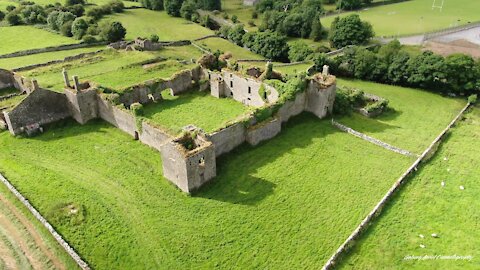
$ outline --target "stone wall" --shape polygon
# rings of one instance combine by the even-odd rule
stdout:
[[[127,92],[123,93],[120,97],[120,103],[124,104],[127,107],[134,103],[138,103],[145,104],[152,102],[152,97],[155,101],[163,99],[161,98],[161,94],[160,92],[152,91],[151,87],[145,84],[141,84],[143,85],[138,85],[133,87]]]
[[[266,122],[259,123],[258,125],[252,126],[247,129],[247,133],[246,140],[249,144],[254,146],[260,143],[260,142],[268,140],[273,138],[281,132],[281,122],[279,119],[275,118]]]
[[[302,93],[298,93],[293,101],[288,101],[278,110],[277,115],[279,119],[282,123],[287,122],[290,118],[299,114],[305,111],[307,102],[307,94],[304,92],[300,92]]]
[[[217,157],[223,154],[227,153],[231,151],[242,144],[246,141],[246,128],[245,124],[240,122],[219,131],[212,133],[208,135],[208,139],[214,144],[215,148],[215,153]]]
[[[310,80],[306,91],[307,97],[306,111],[311,112],[320,118],[324,118],[327,114],[332,112],[336,93],[336,84],[330,86],[325,88],[318,83],[314,80]]]
[[[173,137],[171,136],[166,132],[144,121],[142,124],[142,129],[139,136],[139,140],[143,143],[159,151],[160,151],[162,146],[173,139]]]
[[[4,112],[5,119],[10,132],[14,135],[22,133],[27,126],[34,125],[43,125],[51,123],[70,117],[71,115],[65,94],[55,92],[43,89],[38,89],[29,94],[24,100],[10,111],[8,112]]]
[[[73,89],[65,89],[65,94],[68,101],[68,105],[72,116],[78,123],[83,124],[87,123],[89,120],[94,119],[98,117],[98,108],[97,93],[95,89],[83,90],[78,92]]]
[[[97,54],[104,51],[104,49],[93,52],[86,53],[82,53],[75,55],[66,57],[63,59],[55,60],[43,63],[30,65],[14,69],[11,71],[18,72],[25,71],[47,66],[55,64],[67,62],[76,60]]]
[[[274,88],[265,84],[258,80],[240,75],[225,69],[219,73],[211,71],[206,71],[208,77],[212,86],[212,95],[219,98],[224,97],[232,98],[248,106],[261,107],[268,103],[275,103],[279,97],[278,91]],[[259,91],[262,85],[265,89],[266,96],[260,96]]]
[[[139,135],[137,129],[135,116],[128,112],[116,107],[106,100],[100,97],[97,99],[98,103],[98,116],[104,120],[132,136],[132,137],[137,138]]]
[[[102,43],[88,44],[86,43],[74,44],[55,46],[37,49],[35,49],[20,51],[8,54],[0,55],[0,59],[5,58],[10,58],[29,55],[42,53],[58,51],[69,50],[88,47],[96,46],[100,45],[104,45],[106,43],[100,42]]]
[[[7,70],[1,69],[0,70],[0,89],[8,88],[10,87],[14,87],[14,82],[13,73]]]

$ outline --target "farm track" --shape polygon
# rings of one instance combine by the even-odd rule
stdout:
[[[9,269],[31,268],[34,269],[67,269],[64,265],[55,255],[50,248],[46,246],[41,236],[37,231],[32,223],[10,202],[0,193],[0,226],[5,233],[4,237],[0,237],[0,252],[2,268]]]

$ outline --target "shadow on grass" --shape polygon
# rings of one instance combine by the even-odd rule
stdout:
[[[87,125],[81,125],[77,123],[73,118],[69,118],[53,123],[42,126],[44,130],[44,134],[38,134],[34,136],[30,137],[25,137],[23,134],[18,137],[22,138],[35,140],[48,142],[70,137],[80,136],[84,134],[93,133],[106,133],[101,129],[112,126],[107,122],[101,119],[97,119],[89,121]]]
[[[397,111],[393,109],[390,109],[383,114],[375,118],[369,118],[358,113],[352,113],[352,115],[343,117],[338,119],[339,122],[350,127],[357,131],[364,133],[381,133],[387,130],[392,129],[397,129],[401,128],[401,127],[384,123],[395,119],[403,113],[401,111]]]
[[[194,196],[214,200],[235,204],[250,205],[255,205],[274,193],[276,184],[256,176],[261,169],[266,165],[275,162],[275,160],[296,149],[304,149],[312,145],[314,139],[324,138],[340,131],[331,126],[329,120],[320,120],[312,114],[308,113],[304,113],[293,118],[282,128],[282,132],[278,136],[255,147],[245,144],[234,150],[228,154],[221,156],[217,159],[217,177],[209,184],[201,188]]]

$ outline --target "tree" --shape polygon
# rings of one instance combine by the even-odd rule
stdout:
[[[360,0],[338,0],[337,4],[337,8],[339,9],[346,10],[351,10],[360,8],[362,4],[362,1]]]
[[[57,26],[57,19],[60,13],[61,12],[55,11],[54,11],[50,13],[47,18],[47,23],[49,27],[50,28],[54,30],[59,30]]]
[[[65,36],[70,37],[72,36],[72,21],[68,21],[60,27],[60,33]]]
[[[304,19],[302,15],[302,14],[297,13],[293,13],[286,17],[283,21],[282,28],[281,27],[282,32],[288,36],[293,37],[301,37],[301,31],[304,23]]]
[[[176,17],[180,17],[180,12],[182,5],[184,1],[182,0],[164,0],[164,8],[167,13],[172,16]]]
[[[163,0],[140,0],[140,1],[145,8],[153,10],[164,10],[164,4]]]
[[[319,18],[318,14],[312,22],[312,29],[310,33],[310,38],[314,40],[315,41],[320,41],[322,38],[324,34],[324,31],[320,20],[320,16]]]
[[[341,48],[350,45],[359,45],[367,43],[374,35],[372,27],[370,23],[361,21],[359,15],[353,14],[342,18],[338,17],[335,18],[331,26],[330,33],[330,41],[332,46],[336,48]]]
[[[246,32],[245,31],[243,25],[239,24],[232,27],[228,32],[228,39],[232,42],[240,46],[243,46],[242,39]]]
[[[115,42],[121,40],[125,37],[126,33],[126,30],[120,22],[113,22],[109,23],[107,22],[100,26],[100,37],[104,40],[110,42]]]
[[[18,13],[14,11],[15,12],[10,12],[6,15],[5,19],[9,25],[13,26],[21,24],[21,18],[18,14]]]
[[[192,15],[196,12],[196,3],[192,0],[188,0],[184,2],[183,2],[180,12],[181,17],[186,18],[184,19],[190,20],[192,19]]]
[[[87,4],[85,2],[85,0],[66,0],[65,2],[65,6],[71,6],[76,5],[78,4],[83,5]]]
[[[5,17],[5,13],[1,11],[0,12],[0,21],[2,21]]]
[[[254,33],[250,32],[244,35],[242,42],[254,52],[263,56],[270,59],[278,61],[286,61],[288,58],[288,52],[289,48],[286,37],[275,32],[266,31],[264,32]]]
[[[407,71],[408,66],[407,65],[410,59],[410,55],[407,52],[401,51],[400,52],[392,57],[391,62],[388,69],[387,76],[389,82],[394,84],[401,85],[406,85],[409,77],[409,75]]]
[[[296,62],[303,61],[309,57],[313,52],[309,46],[306,43],[302,41],[296,41],[290,45],[289,51],[288,56],[289,54],[289,60],[292,62]]]
[[[202,8],[206,10],[221,10],[221,0],[201,0],[202,2]]]
[[[458,93],[464,92],[473,92],[476,88],[476,82],[479,78],[480,74],[476,68],[474,59],[470,56],[463,54],[454,54],[449,56],[445,60],[446,69],[445,71],[448,85],[451,91]]]
[[[155,34],[151,34],[153,35],[150,35],[149,40],[153,42],[158,42],[159,40],[159,36]]]
[[[21,13],[23,17],[26,24],[42,24],[46,22],[45,17],[46,17],[46,13],[43,7],[39,5],[33,4],[35,5],[29,5],[24,7],[21,11]]]
[[[87,22],[82,18],[77,18],[73,21],[72,25],[71,32],[73,36],[77,39],[82,39],[82,38],[86,33],[89,26]]]
[[[56,17],[56,30],[62,30],[62,28],[66,23],[71,22],[76,18],[72,13],[68,12],[61,12],[58,15],[57,19]],[[71,31],[71,27],[69,31],[68,29],[68,32],[65,29],[65,33],[68,33]]]
[[[446,76],[445,71],[445,61],[442,56],[433,54],[434,53],[430,51],[426,51],[421,54],[415,57],[411,58],[407,64],[408,68],[407,71],[409,75],[408,82],[412,86],[430,90],[440,91],[445,89]]]

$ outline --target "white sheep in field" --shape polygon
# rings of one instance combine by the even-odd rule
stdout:
[[[441,183],[442,188],[443,186],[444,188],[446,184],[443,180]]]
[[[463,186],[458,187],[461,189],[459,190],[464,190],[466,188]]]

